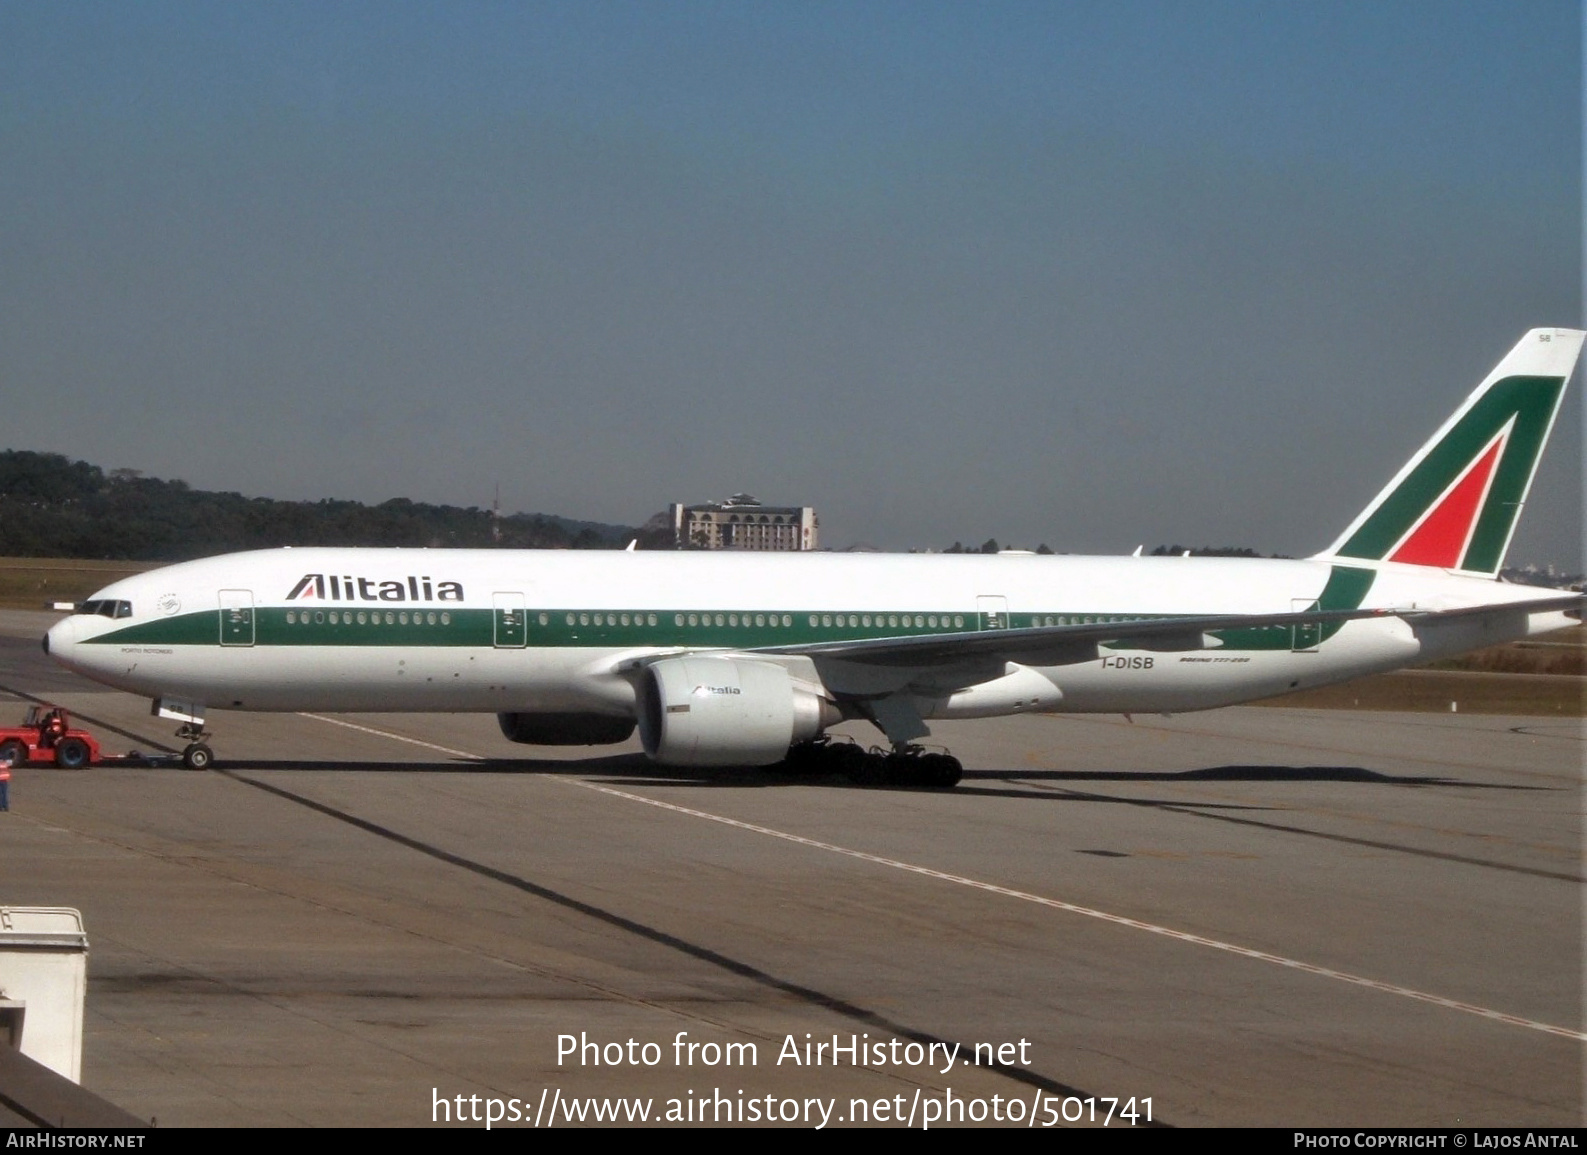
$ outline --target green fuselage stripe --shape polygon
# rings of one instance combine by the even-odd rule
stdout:
[[[134,624],[87,640],[105,645],[309,647],[620,648],[668,647],[742,649],[841,641],[961,634],[991,629],[985,616],[972,613],[895,613],[780,611],[634,611],[546,609],[513,610],[474,608],[391,610],[345,606],[309,609],[265,606],[246,611],[208,610]],[[1156,621],[1173,615],[1081,613],[1068,611],[1005,614],[1007,629]],[[1336,566],[1313,609],[1348,609],[1360,606],[1375,576],[1370,570]],[[1264,626],[1215,632],[1230,650],[1274,650],[1291,648],[1293,635],[1291,626]],[[1323,627],[1323,637],[1331,636],[1339,626]]]

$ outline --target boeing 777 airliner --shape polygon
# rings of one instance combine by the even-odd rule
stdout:
[[[205,710],[492,712],[510,740],[544,746],[618,743],[638,728],[645,753],[665,765],[882,764],[899,779],[946,786],[959,780],[958,760],[920,747],[931,720],[1039,712],[1178,712],[1237,703],[1392,669],[1575,624],[1582,612],[1582,595],[1508,584],[1497,576],[1584,338],[1578,330],[1533,329],[1329,547],[1308,560],[1002,555],[887,555],[287,548],[227,555],[162,568],[108,585],[48,632],[45,649],[64,665],[105,684],[152,698],[154,712],[179,722],[188,766],[209,766]],[[874,722],[894,751],[883,759],[825,739],[827,728],[848,718]]]

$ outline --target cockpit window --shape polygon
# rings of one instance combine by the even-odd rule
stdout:
[[[115,619],[132,617],[133,613],[130,601],[111,599],[91,599],[80,604],[75,613],[86,615],[101,616]]]

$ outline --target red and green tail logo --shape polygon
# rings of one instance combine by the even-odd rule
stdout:
[[[1492,575],[1499,570],[1582,343],[1583,333],[1569,330],[1532,330],[1323,556],[1381,560]]]

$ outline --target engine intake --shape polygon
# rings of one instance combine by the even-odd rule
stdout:
[[[783,760],[792,745],[815,737],[842,717],[835,704],[796,682],[783,667],[768,662],[716,657],[681,657],[661,660],[646,668],[641,686],[640,735],[646,754],[661,764],[690,766],[767,765]]]

